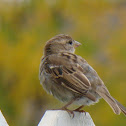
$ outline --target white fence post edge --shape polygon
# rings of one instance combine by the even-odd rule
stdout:
[[[6,120],[3,115],[0,109],[0,126],[9,126],[6,121]]]
[[[47,110],[39,123],[38,126],[95,126],[95,125],[89,113],[85,112],[87,113],[83,112],[74,112],[74,117],[66,111],[60,110]]]

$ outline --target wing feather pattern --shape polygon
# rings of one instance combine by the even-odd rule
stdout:
[[[58,84],[62,84],[61,85],[75,93],[88,96],[91,100],[95,101],[96,100],[94,96],[93,96],[88,92],[91,87],[91,85],[88,79],[84,74],[83,69],[77,62],[77,56],[75,54],[67,53],[62,53],[58,55],[56,55],[54,54],[50,56],[47,56],[49,57],[45,59],[49,61],[46,61],[45,66],[47,71],[55,80]]]

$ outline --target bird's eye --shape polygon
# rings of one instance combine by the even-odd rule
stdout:
[[[73,44],[71,40],[68,42],[71,46]]]

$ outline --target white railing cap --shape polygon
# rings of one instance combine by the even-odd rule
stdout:
[[[85,112],[87,113],[83,112],[84,113],[80,112],[74,112],[74,119],[73,116],[68,113],[67,111],[59,110],[47,110],[39,123],[38,126],[95,126],[95,125],[89,113]]]

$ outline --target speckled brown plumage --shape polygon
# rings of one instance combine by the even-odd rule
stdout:
[[[110,106],[114,112],[116,114],[120,114],[121,110],[126,116],[126,108],[123,106],[116,100],[111,96],[108,90],[101,79],[100,78],[95,70],[88,64],[86,60],[85,60],[81,57],[75,54],[74,55],[75,49],[75,48],[82,44],[72,39],[70,36],[61,34],[54,37],[48,41],[47,42],[44,49],[44,55],[41,60],[39,74],[40,82],[45,90],[61,101],[69,103],[68,104],[68,105],[72,103],[74,104],[85,105],[90,105],[95,103],[99,101],[100,98],[103,98]]]

